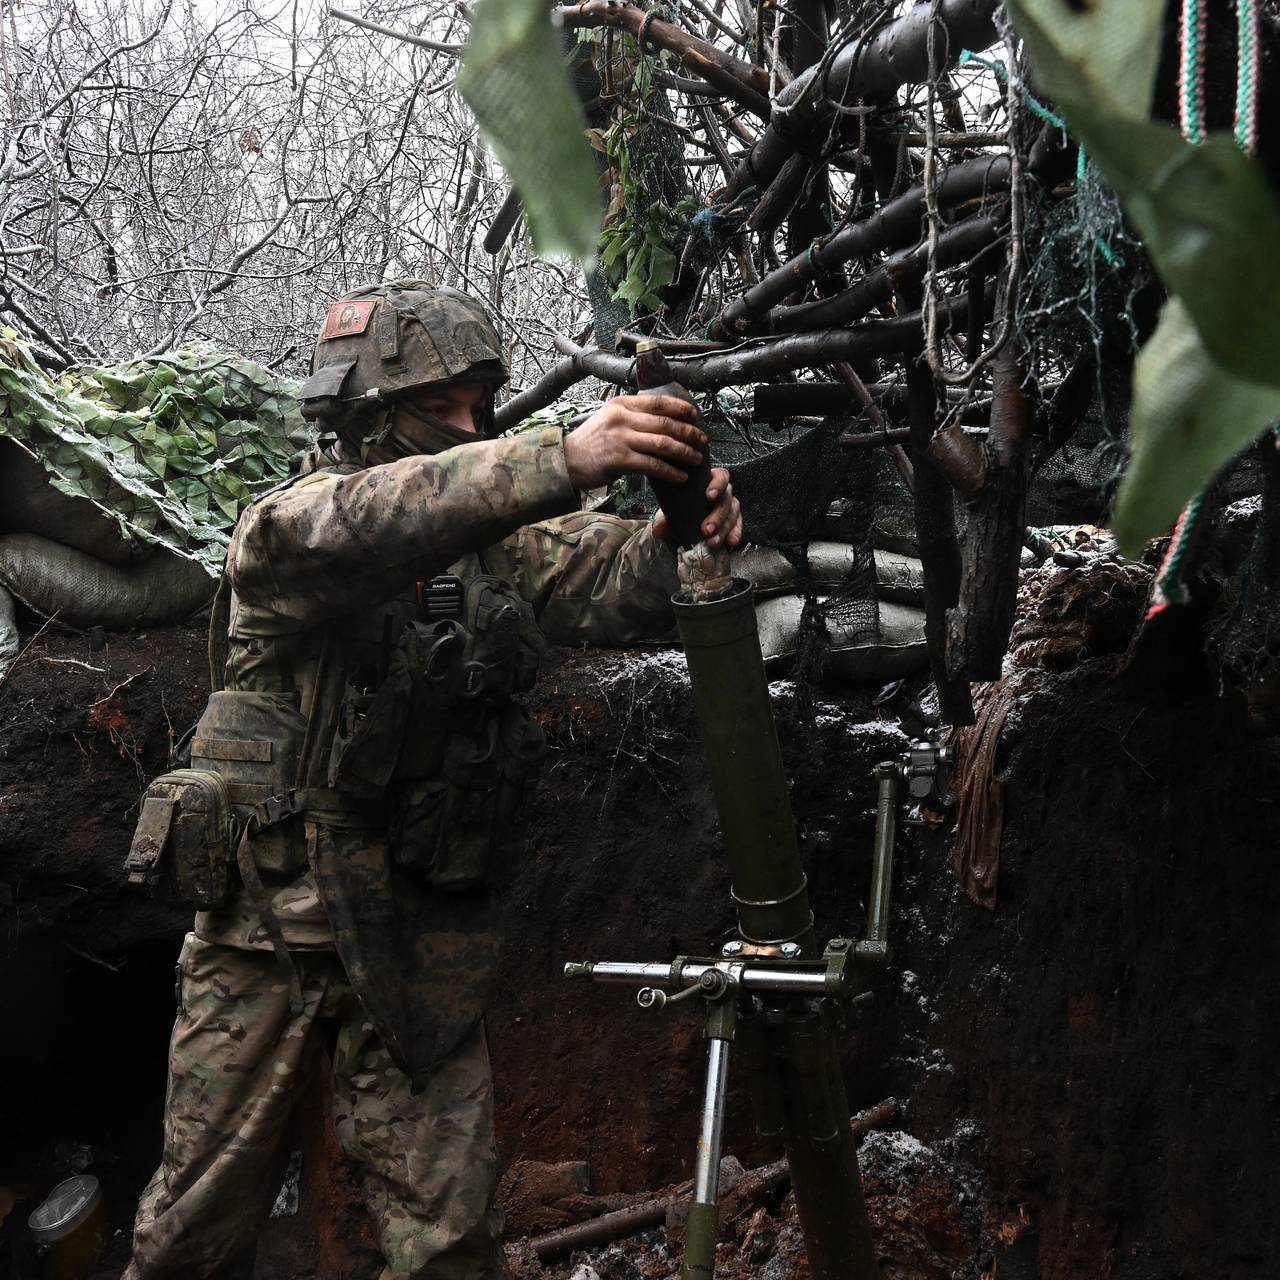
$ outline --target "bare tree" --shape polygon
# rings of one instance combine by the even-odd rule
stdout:
[[[466,20],[460,10],[421,13],[391,2],[368,13],[423,39],[424,45],[386,38],[334,18],[319,4],[290,0],[217,10],[185,0],[58,0],[35,9],[7,0],[3,7],[0,190],[0,316],[30,340],[48,368],[162,352],[197,336],[296,372],[304,362],[318,315],[331,297],[366,281],[407,275],[454,284],[493,301],[519,379],[534,376],[548,357],[544,321],[580,330],[586,309],[579,280],[561,265],[533,262],[521,236],[494,262],[477,245],[506,192],[453,85]]]

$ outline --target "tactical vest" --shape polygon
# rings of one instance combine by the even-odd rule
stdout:
[[[286,818],[319,814],[333,823],[387,828],[393,862],[440,890],[466,890],[487,885],[502,860],[521,845],[524,791],[536,776],[544,750],[542,731],[513,696],[534,687],[544,642],[528,604],[504,580],[480,573],[469,577],[439,576],[357,618],[341,618],[311,632],[268,642],[293,688],[219,690],[211,696],[192,743],[191,768],[218,773],[226,783],[233,814],[252,824],[253,860],[259,871],[282,876],[301,870],[308,862],[304,826]],[[230,623],[232,645],[242,644],[253,629],[252,611],[240,605]]]
[[[537,776],[545,748],[541,729],[513,697],[534,687],[545,642],[529,605],[501,578],[479,573],[420,581],[375,609],[283,636],[272,612],[231,598],[224,579],[209,626],[212,695],[192,740],[190,769],[165,775],[150,787],[131,860],[142,840],[154,866],[172,868],[149,878],[161,884],[235,886],[231,876],[182,865],[199,856],[199,839],[182,841],[182,774],[190,783],[190,807],[210,810],[209,787],[225,789],[239,874],[260,908],[296,992],[296,981],[260,877],[290,877],[311,865],[348,975],[397,1063],[422,1087],[432,1064],[452,1050],[484,1012],[496,973],[498,930],[492,890],[503,866],[524,847],[524,795]],[[304,486],[325,474],[319,471],[291,483]],[[145,821],[163,810],[178,821]]]

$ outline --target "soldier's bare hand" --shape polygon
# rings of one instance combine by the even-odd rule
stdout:
[[[705,495],[713,507],[700,526],[705,541],[711,546],[724,545],[731,549],[736,548],[742,542],[743,524],[740,503],[733,493],[728,470],[722,467],[713,467],[711,473],[711,481]],[[660,539],[666,539],[669,530],[665,514],[660,510],[655,517],[653,524],[654,535]]]
[[[697,424],[700,415],[697,407],[675,397],[641,394],[612,398],[565,438],[564,449],[571,483],[580,491],[599,487],[631,471],[650,477],[680,483],[688,479],[685,468],[699,463],[708,440]]]

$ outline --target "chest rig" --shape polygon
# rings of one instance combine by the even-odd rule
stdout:
[[[446,574],[416,584],[409,617],[397,616],[377,646],[384,660],[372,662],[367,638],[339,637],[346,653],[343,686],[331,728],[317,731],[318,758],[324,767],[326,788],[341,802],[383,808],[392,862],[440,890],[467,890],[487,884],[500,860],[518,853],[524,839],[523,815],[525,792],[538,773],[545,748],[542,730],[513,697],[534,687],[545,642],[528,605],[503,579],[480,573],[466,578]]]
[[[128,865],[132,882],[149,884],[163,896],[204,910],[221,906],[235,893],[235,865],[253,897],[266,898],[261,879],[289,879],[306,868],[313,823],[384,832],[391,862],[437,890],[471,890],[491,883],[502,855],[518,853],[523,841],[522,804],[546,751],[542,731],[513,696],[533,688],[545,644],[530,607],[505,580],[479,572],[420,580],[373,609],[288,636],[266,638],[253,606],[232,605],[224,581],[210,626],[211,697],[192,738],[190,768],[157,778]],[[227,819],[181,821],[186,809]],[[225,671],[237,688],[220,688]]]
[[[470,889],[489,882],[497,856],[518,850],[523,839],[522,802],[545,751],[542,731],[513,696],[533,688],[545,644],[529,607],[504,580],[482,573],[429,579],[364,614],[325,624],[299,643],[263,656],[279,658],[296,688],[226,690],[213,694],[193,742],[192,766],[220,773],[228,782],[233,810],[246,824],[255,867],[266,875],[289,876],[306,866],[305,822],[385,830],[392,861],[437,889]]]

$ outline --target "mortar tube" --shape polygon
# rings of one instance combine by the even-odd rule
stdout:
[[[749,943],[769,945],[792,941],[800,944],[802,954],[812,959],[817,953],[805,876],[802,869],[757,628],[751,583],[735,578],[731,595],[698,604],[678,595],[672,601],[685,653],[729,868],[741,935]]]

